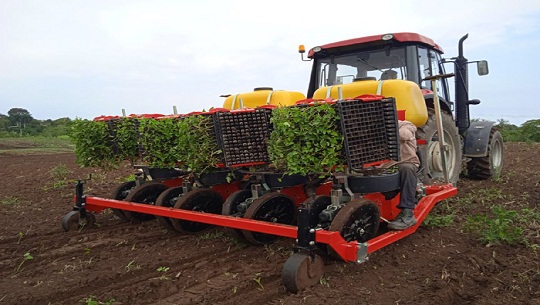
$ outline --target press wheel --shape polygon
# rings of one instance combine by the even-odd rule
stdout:
[[[230,195],[225,201],[222,207],[222,215],[240,217],[244,216],[238,210],[238,205],[244,202],[248,199],[252,197],[252,190],[238,190]],[[230,236],[235,238],[241,241],[246,241],[242,233],[242,230],[236,229],[234,228],[224,227],[224,232]]]
[[[131,190],[136,186],[136,182],[134,181],[128,181],[121,184],[113,191],[111,197],[109,198],[116,200],[125,200]],[[114,215],[121,219],[125,221],[129,221],[122,210],[118,209],[111,209]]]
[[[305,289],[305,288],[313,286],[319,283],[324,273],[324,260],[318,255],[311,256],[305,253],[295,253],[288,258],[284,265],[282,273],[282,281],[285,287],[289,292],[296,293]]]
[[[178,199],[183,193],[183,189],[182,185],[177,187],[173,187],[169,188],[161,193],[156,200],[155,205],[158,206],[172,208],[175,204]],[[162,216],[156,216],[157,221],[164,227],[170,231],[175,231],[175,229],[171,222],[170,218]]]
[[[345,241],[349,242],[354,240],[362,243],[374,238],[378,230],[380,222],[380,212],[378,207],[373,201],[362,198],[351,201],[341,208],[329,226],[329,231],[338,231]],[[340,258],[338,254],[329,247],[329,253],[338,258]]]
[[[80,230],[86,227],[92,227],[95,222],[95,216],[91,213],[85,211],[85,216],[86,217],[82,218],[79,211],[71,211],[65,215],[62,219],[61,223],[62,227],[66,232],[72,229]]]
[[[296,209],[293,199],[286,195],[276,192],[270,192],[254,200],[252,204],[247,208],[244,218],[264,221],[268,222],[292,225],[296,219],[295,215]],[[280,236],[244,230],[242,232],[246,240],[252,244],[259,245],[269,244],[275,241]]]
[[[168,188],[167,186],[161,183],[157,182],[150,182],[137,186],[131,191],[124,201],[154,205],[156,201],[160,194]],[[155,218],[155,216],[153,215],[137,212],[122,210],[127,219],[131,222],[147,221]]]
[[[207,188],[197,188],[199,189],[194,189],[180,197],[175,203],[174,208],[214,214],[221,214],[222,206],[223,201],[220,195],[216,192]],[[199,222],[182,220],[171,218],[171,222],[173,226],[177,231],[185,233],[197,233],[209,229],[212,225]]]

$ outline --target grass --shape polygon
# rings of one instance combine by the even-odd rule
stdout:
[[[0,204],[3,205],[17,205],[21,203],[22,202],[21,198],[20,198],[16,196],[6,196],[8,197],[4,197],[1,201],[0,199]]]
[[[537,249],[539,245],[537,245],[540,228],[540,212],[536,209],[530,209],[528,208],[517,210],[510,209],[503,205],[498,204],[492,206],[489,212],[477,215],[467,217],[464,227],[465,230],[476,235],[479,241],[489,246],[501,244],[521,244],[533,249]]]
[[[89,297],[84,298],[79,302],[89,305],[110,305],[114,304],[115,300],[116,299],[112,298],[106,301],[98,301],[100,300],[96,298],[98,297],[93,296],[89,296]]]
[[[2,145],[0,149],[0,153],[21,154],[23,155],[37,153],[59,153],[74,152],[74,146],[68,136],[53,137],[33,136],[27,136],[29,137],[2,138]]]

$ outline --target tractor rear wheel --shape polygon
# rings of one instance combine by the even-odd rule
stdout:
[[[503,165],[503,158],[504,152],[503,139],[501,134],[499,131],[492,129],[490,135],[488,147],[488,155],[484,157],[476,157],[471,159],[467,164],[467,173],[470,178],[481,180],[486,180],[492,178],[498,178],[501,173]]]
[[[435,113],[433,109],[428,109],[429,113],[428,122],[423,126],[418,128],[417,134],[420,138],[425,140],[426,144],[420,146],[420,151],[422,162],[423,171],[420,178],[424,183],[428,183],[432,180],[444,180],[443,167],[440,155],[441,155]],[[444,142],[446,161],[448,172],[449,182],[455,184],[459,180],[459,176],[462,168],[462,154],[460,137],[456,126],[451,114],[443,112],[441,114],[444,133]]]

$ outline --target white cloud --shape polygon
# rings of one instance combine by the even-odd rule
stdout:
[[[127,108],[137,112],[169,112],[175,103],[182,113],[222,104],[219,94],[249,91],[258,86],[268,86],[305,92],[308,83],[309,63],[301,62],[296,51],[299,43],[309,47],[339,40],[395,31],[409,31],[418,32],[432,38],[445,49],[448,56],[455,56],[458,39],[465,33],[471,34],[465,45],[469,58],[497,57],[489,58],[497,84],[490,84],[488,76],[475,84],[471,91],[489,95],[491,91],[477,86],[504,86],[500,82],[516,82],[515,77],[500,78],[497,74],[506,67],[500,63],[509,61],[535,71],[540,69],[537,62],[520,63],[525,59],[518,56],[496,54],[492,51],[508,45],[538,45],[540,34],[540,2],[520,0],[509,3],[505,1],[448,1],[436,2],[423,0],[366,2],[362,1],[274,1],[267,3],[252,1],[166,1],[21,1],[0,1],[0,112],[5,113],[12,107],[26,107],[38,118],[70,116],[90,117]]]

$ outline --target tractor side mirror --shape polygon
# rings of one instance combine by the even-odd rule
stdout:
[[[477,62],[477,69],[478,75],[482,76],[485,75],[489,74],[488,62],[486,60],[482,60]]]

